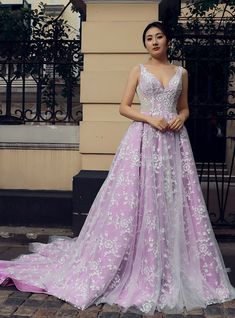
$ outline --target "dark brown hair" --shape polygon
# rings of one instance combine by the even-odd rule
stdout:
[[[145,29],[144,29],[142,38],[144,46],[146,47],[145,42],[145,37],[147,32],[150,28],[155,27],[161,30],[161,32],[166,36],[168,43],[171,39],[171,36],[170,31],[163,23],[158,21],[154,21],[154,22],[148,24]]]

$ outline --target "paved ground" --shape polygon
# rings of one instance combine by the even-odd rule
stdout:
[[[70,318],[76,317],[81,318],[163,318],[179,318],[183,317],[194,318],[235,318],[235,300],[221,304],[210,305],[205,310],[201,309],[186,313],[183,315],[163,315],[157,314],[154,316],[138,315],[130,311],[123,313],[119,310],[117,306],[102,305],[96,306],[92,306],[84,311],[79,310],[67,303],[52,296],[41,294],[37,294],[22,292],[18,291],[14,286],[9,287],[0,287],[0,318],[5,317],[24,318],[28,317],[39,318],[49,318],[53,317]],[[225,243],[219,243],[224,259],[226,266],[231,268],[229,275],[232,284],[235,286],[235,243],[223,242]],[[28,253],[27,244],[20,244],[5,242],[0,242],[0,259],[11,259],[23,253]]]

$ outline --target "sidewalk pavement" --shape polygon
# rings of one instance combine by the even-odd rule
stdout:
[[[116,305],[111,306],[106,304],[101,304],[97,306],[91,306],[87,309],[83,311],[76,308],[68,303],[50,295],[24,292],[19,291],[13,286],[9,287],[0,287],[0,318],[6,317],[19,318],[25,318],[29,317],[38,318],[50,318],[54,317],[67,318],[141,318],[181,318],[185,317],[192,318],[235,318],[235,300],[221,304],[216,304],[208,306],[206,309],[200,309],[185,313],[180,315],[178,314],[171,315],[167,314],[162,315],[157,312],[154,316],[144,315],[138,315],[130,311],[122,313]],[[229,275],[232,285],[235,286],[235,242],[224,242],[219,244],[226,266],[231,268]],[[28,250],[27,244],[15,244],[7,242],[0,242],[0,259],[5,260],[9,260],[16,257],[21,254],[25,253],[29,253]]]

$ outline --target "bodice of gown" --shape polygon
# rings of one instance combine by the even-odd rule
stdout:
[[[140,103],[140,113],[147,113],[153,116],[157,116],[170,117],[177,114],[177,101],[182,89],[182,67],[178,65],[176,72],[171,78],[166,87],[164,87],[154,74],[148,71],[144,65],[140,63],[140,78],[139,83],[136,90]]]

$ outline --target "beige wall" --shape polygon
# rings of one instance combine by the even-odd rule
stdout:
[[[107,3],[87,1],[87,21],[82,23],[82,51],[84,54],[84,70],[81,75],[81,101],[83,104],[83,119],[80,130],[80,150],[82,157],[82,169],[97,170],[108,170],[116,150],[131,121],[123,116],[119,115],[119,107],[125,85],[130,68],[135,65],[144,62],[148,56],[142,44],[142,32],[147,24],[157,19],[158,11],[157,1],[144,1],[137,3],[119,2]],[[138,109],[138,98],[136,95],[132,106]]]
[[[25,124],[27,125],[0,125],[0,189],[27,189],[72,190],[72,177],[80,171],[81,167],[81,157],[79,151],[79,126],[71,125],[49,125],[45,124],[37,125]]]
[[[79,172],[81,168],[81,157],[79,151],[73,150],[60,150],[62,149],[54,150],[50,149],[46,150],[39,149],[35,150],[25,149],[0,149],[0,188],[9,189],[28,189],[32,190],[36,189],[49,190],[72,190],[72,177]]]

